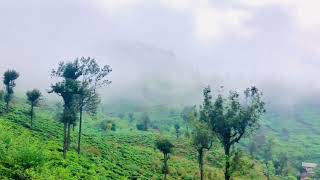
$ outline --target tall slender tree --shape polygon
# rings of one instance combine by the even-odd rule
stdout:
[[[259,127],[259,122],[261,115],[265,112],[264,103],[261,98],[263,94],[255,87],[247,88],[244,92],[244,103],[240,103],[240,99],[238,93],[234,91],[230,91],[228,98],[223,98],[222,94],[219,93],[213,104],[212,102],[211,91],[210,87],[204,88],[204,105],[210,108],[204,113],[209,117],[207,122],[211,130],[217,137],[223,145],[226,157],[225,168],[225,180],[229,180],[231,178],[230,165],[231,148],[237,143],[239,142],[244,135],[249,134],[255,130]]]
[[[174,125],[176,136],[177,140],[180,136],[180,125],[178,123]]]
[[[26,94],[28,102],[29,103],[31,107],[30,112],[30,126],[32,129],[33,125],[34,110],[34,106],[35,107],[39,105],[40,98],[41,96],[41,92],[38,89],[34,89],[32,90],[27,92]]]
[[[212,96],[208,93],[211,93],[205,89],[204,92],[204,101],[202,106],[200,106],[200,113],[197,113],[197,111],[195,107],[191,113],[194,116],[189,116],[193,119],[191,119],[193,126],[192,141],[198,155],[198,161],[200,172],[200,179],[203,180],[204,178],[204,159],[206,151],[210,150],[212,146],[214,137],[211,132],[209,128],[208,123],[210,119],[210,112],[212,108],[212,104],[211,102]]]
[[[8,113],[9,109],[9,104],[11,101],[13,97],[14,92],[14,88],[16,85],[15,80],[19,77],[19,73],[17,71],[13,70],[8,70],[4,73],[3,82],[4,83],[6,92],[5,93],[4,98],[6,105],[6,110]]]
[[[107,65],[100,67],[96,60],[90,57],[86,58],[83,57],[79,60],[81,76],[79,78],[81,85],[80,92],[78,96],[79,120],[78,146],[77,150],[80,155],[81,149],[81,140],[82,130],[83,112],[88,112],[91,116],[96,114],[97,107],[100,102],[99,95],[98,97],[97,89],[108,85],[112,82],[107,79],[107,76],[112,70],[109,65]]]
[[[64,159],[65,158],[70,145],[70,135],[71,125],[74,124],[77,119],[77,114],[78,108],[77,103],[77,96],[79,95],[81,87],[81,82],[77,79],[83,74],[80,70],[80,65],[78,59],[73,62],[69,62],[67,63],[61,62],[56,70],[52,70],[52,77],[57,77],[62,78],[62,81],[55,84],[51,85],[51,89],[48,93],[55,93],[62,97],[64,104],[64,108],[63,113],[61,117],[61,121],[63,122],[64,126],[64,133],[63,152]]]
[[[198,161],[200,172],[200,179],[203,180],[204,178],[204,159],[206,151],[210,150],[212,146],[213,142],[213,138],[209,129],[207,125],[201,122],[195,122],[195,123],[193,131],[193,136],[192,141],[193,139],[193,145],[195,148],[198,154]]]
[[[166,180],[169,173],[168,161],[170,158],[170,153],[172,153],[172,150],[174,146],[168,139],[164,138],[161,138],[156,141],[156,148],[160,150],[163,154],[163,167],[162,171],[164,175],[164,180]]]
[[[196,106],[186,106],[186,108],[185,106],[181,112],[181,116],[184,122],[185,122],[186,132],[187,130],[186,134],[189,134],[189,126],[190,126],[192,122],[191,118],[192,119],[191,115],[192,116],[191,112],[193,112],[195,107]]]

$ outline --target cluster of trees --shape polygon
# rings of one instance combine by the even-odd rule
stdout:
[[[83,58],[78,58],[71,62],[61,62],[57,69],[52,70],[51,76],[59,79],[60,81],[54,84],[52,84],[49,93],[55,93],[61,97],[63,101],[63,111],[60,116],[60,119],[64,126],[63,155],[65,159],[70,146],[71,140],[70,136],[71,126],[75,126],[79,122],[78,143],[77,151],[80,155],[81,149],[81,141],[82,129],[83,113],[85,112],[92,116],[96,114],[98,105],[101,102],[98,94],[97,89],[106,86],[112,82],[107,79],[107,75],[113,70],[107,65],[100,67],[96,60],[89,57],[87,58],[81,57]],[[4,100],[6,112],[9,112],[10,108],[10,104],[13,98],[14,88],[16,85],[15,80],[19,77],[19,73],[14,70],[8,70],[4,73],[3,82],[5,86],[5,91],[0,91],[0,98]],[[30,106],[30,126],[32,129],[34,116],[34,108],[38,106],[42,95],[38,89],[34,89],[26,92],[27,99]]]
[[[185,108],[182,113],[182,117],[187,125],[187,133],[190,129],[191,131],[193,146],[197,153],[201,180],[204,179],[204,159],[206,152],[212,148],[213,143],[219,143],[224,147],[225,161],[225,180],[229,180],[232,176],[231,165],[231,161],[235,159],[236,154],[232,150],[234,145],[240,141],[245,135],[248,135],[258,128],[260,118],[265,112],[265,104],[262,100],[262,93],[255,87],[247,88],[244,92],[244,98],[240,99],[240,94],[235,91],[230,91],[228,96],[224,97],[221,93],[217,94],[216,98],[213,100],[210,87],[206,87],[203,91],[204,98],[203,103],[198,109],[194,106]],[[172,151],[173,146],[170,141],[161,139],[156,142],[156,146],[164,155],[164,174],[168,173],[168,167],[167,162],[170,156],[169,155]],[[176,130],[180,129],[177,126]]]
[[[227,97],[224,96],[219,92],[214,100],[209,86],[203,89],[204,100],[202,105],[198,108],[195,106],[187,107],[183,110],[181,115],[186,125],[186,135],[191,137],[193,146],[197,153],[201,180],[204,179],[204,163],[206,152],[211,149],[214,143],[219,143],[223,146],[225,155],[225,180],[229,180],[232,177],[231,166],[232,157],[235,156],[232,151],[232,147],[241,140],[244,136],[249,134],[259,127],[259,120],[261,116],[265,111],[265,103],[261,100],[262,94],[256,87],[247,88],[244,92],[243,100],[237,91],[231,91]],[[65,159],[70,146],[71,141],[70,134],[71,128],[79,122],[78,143],[77,152],[81,153],[81,140],[83,116],[84,111],[90,115],[95,115],[97,111],[97,106],[101,101],[96,90],[111,83],[106,76],[113,70],[107,65],[100,67],[94,58],[82,58],[69,62],[61,62],[57,68],[52,70],[51,76],[60,79],[57,83],[52,84],[49,93],[54,93],[60,96],[63,101],[63,111],[60,118],[64,128],[63,155]],[[10,111],[10,104],[13,98],[15,84],[15,80],[19,77],[19,73],[14,70],[9,70],[4,73],[3,82],[5,86],[5,91],[0,91],[0,98],[4,100],[6,112]],[[161,138],[156,141],[156,146],[163,154],[163,168],[164,180],[169,172],[168,161],[174,145],[167,139]],[[26,92],[27,99],[30,106],[30,127],[33,127],[34,108],[38,106],[42,95],[38,89],[34,89]],[[141,118],[141,122],[137,126],[138,130],[147,131],[150,125],[150,117],[145,113]],[[181,133],[179,124],[174,125],[176,136],[178,139]],[[111,130],[115,130],[115,124],[109,121],[105,127]],[[135,118],[131,112],[128,116],[130,123]],[[269,165],[271,157],[267,158],[268,154],[266,152],[266,165]],[[253,144],[250,151],[253,155],[256,147]]]
[[[275,148],[276,144],[277,143],[275,138],[273,137],[267,137],[262,133],[260,133],[252,137],[252,141],[249,143],[248,148],[250,155],[263,162],[266,170],[265,170],[264,174],[269,178],[276,175],[279,176],[283,176],[285,177],[290,175],[290,171],[294,170],[293,169],[293,165],[290,163],[289,158],[287,153],[283,152],[276,152]]]
[[[74,60],[73,62],[61,62],[57,69],[53,69],[51,75],[53,77],[59,78],[61,81],[51,85],[51,89],[48,93],[55,93],[61,97],[63,101],[63,111],[60,119],[64,126],[64,132],[63,155],[65,159],[68,150],[69,150],[71,138],[70,137],[71,126],[75,126],[77,121],[79,121],[78,144],[77,150],[80,155],[81,149],[82,121],[83,121],[83,112],[86,112],[90,115],[95,115],[97,110],[97,106],[100,101],[97,91],[97,89],[112,83],[105,77],[113,70],[107,65],[100,67],[96,60],[91,58],[82,58]]]
[[[0,100],[4,100],[5,104],[5,111],[8,113],[10,110],[10,103],[12,102],[14,93],[14,88],[16,85],[16,81],[19,77],[20,76],[18,72],[15,70],[7,70],[3,75],[3,83],[5,87],[5,91],[1,90],[0,93]],[[34,107],[38,106],[40,101],[41,93],[38,89],[34,89],[26,92],[26,94],[28,102],[30,105],[30,113],[29,111],[30,117],[30,126],[32,129],[33,123],[34,111]]]

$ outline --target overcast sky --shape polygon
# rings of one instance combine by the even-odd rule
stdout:
[[[17,69],[21,73],[21,77],[19,81],[20,87],[36,87],[41,88],[50,87],[49,72],[60,61],[72,60],[76,57],[85,56],[91,56],[103,63],[110,64],[114,70],[112,78],[116,86],[129,79],[133,83],[135,79],[152,72],[162,72],[171,67],[170,71],[184,72],[187,78],[189,74],[198,74],[203,84],[207,84],[207,79],[219,78],[223,84],[238,83],[247,86],[251,84],[268,84],[285,87],[291,92],[315,93],[320,91],[319,79],[320,75],[320,19],[320,0],[227,0],[81,0],[0,0],[0,63],[0,73],[9,68]],[[172,79],[177,79],[178,73],[169,74]],[[138,74],[142,71],[142,76],[134,75]]]

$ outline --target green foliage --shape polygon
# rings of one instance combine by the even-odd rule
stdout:
[[[15,87],[15,80],[19,77],[19,73],[14,70],[7,70],[4,74],[3,83],[6,85],[7,91],[8,92],[12,91],[12,89],[9,89]]]
[[[141,121],[140,123],[136,125],[137,129],[143,131],[148,131],[148,129],[150,125],[151,120],[150,119],[148,115],[147,114],[143,114],[142,119],[141,117]]]
[[[156,148],[160,150],[162,153],[167,154],[172,153],[172,148],[175,146],[166,138],[159,138],[156,142],[155,147],[156,145]]]
[[[168,161],[170,158],[170,153],[172,153],[172,150],[174,146],[167,138],[159,138],[156,142],[156,148],[160,150],[163,154],[163,163],[162,172],[165,176],[164,179],[166,179],[167,175],[168,173],[169,175],[169,170]]]
[[[9,108],[9,104],[11,101],[13,97],[14,90],[13,90],[16,85],[15,80],[19,77],[19,73],[14,70],[8,70],[4,73],[3,82],[6,88],[6,92],[4,96],[4,99],[6,103],[6,109],[8,112]]]
[[[34,90],[29,91],[28,90],[26,94],[28,102],[33,106],[37,106],[39,102],[41,96],[41,92],[37,89],[32,89]]]
[[[151,131],[143,132],[129,129],[135,124],[127,122],[127,118],[121,119],[115,116],[104,117],[104,114],[98,114],[94,121],[85,121],[83,140],[83,152],[80,156],[76,153],[74,145],[71,145],[68,155],[68,159],[64,160],[61,156],[62,125],[56,121],[55,114],[56,108],[52,106],[41,106],[38,110],[38,122],[32,132],[27,127],[28,121],[27,110],[28,106],[22,104],[23,100],[17,99],[16,107],[12,112],[0,117],[0,176],[11,179],[14,171],[17,177],[26,177],[30,179],[117,179],[130,179],[133,177],[140,179],[161,179],[163,165],[161,161],[164,155],[154,150],[154,143],[159,136],[158,134]],[[180,109],[172,107],[168,108],[159,107],[147,113],[159,125],[161,132],[166,135],[175,147],[170,157],[170,169],[168,179],[199,179],[197,159],[197,155],[194,149],[190,144],[191,139],[181,137],[178,139],[174,138],[173,128],[176,123],[180,123],[183,131],[185,127],[183,121],[179,116]],[[232,159],[241,164],[237,168],[232,162],[231,166],[237,169],[232,178],[236,180],[259,179],[266,179],[265,170],[265,166],[258,161],[254,160],[243,151],[236,159],[234,154],[232,154]],[[13,156],[14,149],[20,149],[21,141],[26,141],[27,145],[32,146],[31,150],[37,149],[41,152],[33,151],[34,154],[41,153],[45,163],[41,162],[33,167],[24,170],[20,164],[17,169],[6,165],[7,161],[2,160]],[[223,149],[219,144],[215,144],[211,150],[206,152],[206,166],[204,172],[206,178],[219,180],[224,178],[223,174],[225,158],[224,157]],[[117,131],[112,133],[105,133],[98,128],[99,122],[113,120],[117,126]],[[273,147],[273,159],[277,159],[279,151],[278,146],[280,141],[276,139],[276,146]],[[288,177],[298,175],[292,169],[292,159],[288,158],[290,163]],[[287,179],[284,177],[275,175],[270,179]],[[138,118],[144,114],[139,112],[134,112],[134,116]],[[71,138],[76,139],[77,133],[71,131]],[[244,147],[245,143],[240,143],[238,147]],[[292,134],[290,138],[294,137],[294,133],[289,133]],[[270,139],[269,135],[266,140]],[[10,161],[14,162],[12,158]]]
[[[215,134],[222,144],[224,148],[226,157],[226,167],[225,178],[226,180],[230,179],[231,173],[229,172],[230,164],[230,152],[231,148],[234,144],[239,142],[244,135],[249,133],[257,128],[259,125],[260,116],[265,112],[264,106],[265,104],[261,99],[262,93],[255,87],[247,88],[244,93],[245,97],[245,104],[240,104],[239,94],[234,91],[230,91],[229,96],[225,99],[220,93],[214,102],[212,103],[211,89],[208,87],[203,90],[204,99],[203,106],[201,107],[200,120],[208,124],[211,129],[211,131]]]
[[[116,131],[116,126],[115,122],[114,122],[110,120],[107,120],[100,123],[100,128],[105,131]]]
[[[41,150],[42,149],[37,149],[37,147],[30,143],[21,143],[21,147],[10,153],[12,154],[11,158],[13,158],[13,161],[15,165],[18,166],[22,167],[22,169],[28,169],[32,167],[36,168],[44,164],[45,160],[45,156]]]
[[[4,100],[4,94],[5,94],[3,90],[0,90],[0,102]]]
[[[38,106],[40,100],[41,94],[41,93],[38,89],[34,89],[32,90],[27,92],[26,94],[28,102],[31,106],[30,112],[31,126],[32,127],[34,112],[34,107]]]
[[[133,177],[140,179],[160,179],[162,174],[161,167],[164,168],[160,160],[164,157],[158,151],[154,151],[154,144],[159,135],[151,132],[142,132],[123,130],[117,130],[117,132],[107,134],[94,131],[94,121],[88,121],[83,138],[83,153],[79,156],[72,145],[68,155],[68,159],[61,158],[61,143],[63,126],[54,119],[55,117],[54,107],[49,106],[41,106],[38,111],[38,122],[32,131],[25,125],[28,124],[28,115],[25,110],[29,107],[17,103],[16,108],[11,112],[0,118],[0,176],[11,179],[23,179],[21,178],[31,179],[129,179]],[[171,154],[169,179],[181,179],[185,178],[198,179],[196,158],[193,154],[193,150],[190,145],[187,139],[182,139],[176,140],[174,138],[169,141],[177,145],[175,152]],[[222,169],[208,165],[206,177],[222,177]],[[31,155],[32,159],[26,160],[25,156],[18,156],[20,148],[24,150],[22,154],[27,154]],[[29,161],[33,162],[30,168],[24,169],[30,165],[21,162]],[[8,165],[19,161],[20,165],[15,167]],[[72,138],[76,137],[77,133],[71,133]],[[39,155],[39,160],[35,155]],[[221,157],[221,153],[217,155]]]
[[[210,130],[208,128],[203,122],[199,121],[194,121],[193,135],[192,140],[193,145],[195,148],[198,154],[198,161],[200,169],[200,174],[201,180],[204,179],[204,167],[203,169],[204,163],[205,151],[211,149],[213,142],[213,137]]]
[[[130,123],[134,121],[134,117],[135,118],[133,113],[131,112],[129,113],[128,114],[128,118]]]
[[[64,158],[66,158],[66,154],[69,149],[71,140],[70,133],[71,125],[75,125],[77,118],[77,113],[79,109],[78,103],[79,97],[78,97],[81,92],[82,87],[80,82],[78,79],[82,74],[80,65],[78,59],[73,62],[63,63],[63,62],[59,64],[57,70],[52,70],[52,77],[58,77],[63,78],[63,80],[53,85],[51,85],[51,89],[48,93],[55,93],[62,97],[64,103],[64,107],[61,120],[64,124],[64,133],[63,154]]]
[[[268,161],[265,165],[265,168],[264,173],[267,177],[271,178],[269,177],[275,176],[276,172],[274,165],[272,161]]]
[[[191,125],[192,121],[192,116],[191,118],[193,111],[194,113],[195,106],[188,106],[184,107],[181,113],[181,116],[186,126],[187,130],[188,132],[189,130],[189,126]]]
[[[197,123],[194,125],[194,129],[192,139],[193,145],[196,149],[198,151],[202,151],[203,149],[210,150],[210,149],[212,146],[213,141],[214,137],[211,133],[207,126],[205,124],[201,123]]]
[[[175,128],[176,137],[179,138],[181,133],[180,130],[180,125],[179,124],[175,124],[174,128]]]

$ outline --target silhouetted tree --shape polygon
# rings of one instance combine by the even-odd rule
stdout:
[[[19,77],[19,73],[14,70],[7,70],[4,74],[3,82],[5,86],[6,94],[5,92],[4,98],[6,105],[6,110],[8,113],[9,109],[9,104],[11,101],[13,96],[14,90],[13,90],[16,85],[15,80]]]
[[[142,115],[141,121],[140,123],[136,125],[138,130],[144,131],[148,131],[149,125],[151,121],[150,120],[149,116],[148,116],[146,113]]]
[[[181,116],[183,120],[185,123],[187,133],[189,133],[189,127],[191,123],[191,119],[190,115],[192,115],[189,113],[193,112],[193,111],[195,107],[193,106],[188,106],[184,107],[181,113]]]
[[[132,122],[134,119],[134,115],[131,111],[130,113],[128,113],[129,122]]]
[[[168,160],[170,159],[170,153],[172,153],[172,150],[174,146],[169,140],[164,138],[161,138],[156,141],[156,148],[160,150],[163,154],[163,167],[162,171],[164,175],[164,180],[168,179],[167,178],[167,174],[169,174]]]
[[[38,89],[34,89],[30,91],[29,91],[26,93],[27,99],[31,107],[30,112],[30,126],[32,129],[33,125],[33,121],[34,111],[34,107],[38,106],[40,100],[41,94],[41,93]]]
[[[175,127],[176,138],[179,138],[180,134],[180,125],[179,124],[175,124],[174,128]]]
[[[125,114],[121,112],[121,113],[118,114],[118,116],[121,120],[122,119],[125,117]]]
[[[97,89],[101,87],[106,86],[112,82],[106,79],[107,75],[113,70],[107,65],[100,67],[96,60],[89,57],[87,58],[82,57],[80,60],[76,59],[80,63],[78,68],[81,75],[78,79],[81,81],[81,85],[80,92],[78,96],[79,116],[79,125],[78,142],[78,146],[77,150],[80,155],[81,145],[82,126],[83,114],[84,111],[92,115],[96,114],[98,104],[100,103],[100,99],[97,93]]]
[[[213,132],[221,142],[223,146],[226,157],[225,168],[225,180],[229,180],[231,176],[230,169],[230,161],[231,149],[234,144],[239,142],[244,135],[249,133],[258,128],[259,124],[259,120],[261,116],[265,111],[264,107],[265,103],[261,99],[262,94],[256,87],[252,87],[245,90],[244,95],[245,99],[243,104],[241,104],[239,98],[239,94],[234,91],[230,91],[228,98],[223,98],[220,92],[213,104],[212,102],[211,91],[210,87],[204,88],[204,101],[207,105],[213,107],[207,112],[209,118],[207,123]]]
[[[67,63],[61,62],[56,70],[52,70],[52,77],[56,77],[63,78],[63,80],[53,85],[51,85],[51,89],[48,93],[55,93],[62,97],[64,104],[64,108],[63,113],[61,119],[64,125],[64,132],[63,155],[66,159],[66,154],[70,144],[70,128],[72,124],[74,124],[77,119],[78,106],[77,95],[79,95],[81,87],[81,84],[79,80],[76,80],[83,74],[81,74],[79,62],[77,61]]]
[[[2,90],[0,90],[0,101],[3,101],[4,95],[4,91]]]

